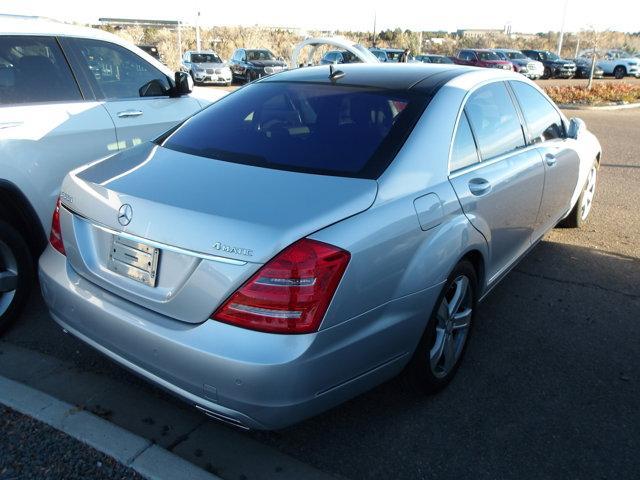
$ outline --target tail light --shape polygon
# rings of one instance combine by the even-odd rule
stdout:
[[[317,330],[350,259],[350,253],[328,244],[308,239],[302,239],[289,246],[266,264],[228,299],[212,316],[213,319],[245,328],[266,332],[296,334],[313,332]]]
[[[60,221],[60,215],[61,201],[59,197],[53,214],[51,230],[49,239],[50,243],[56,250],[64,255],[66,255],[62,236],[61,232]]]

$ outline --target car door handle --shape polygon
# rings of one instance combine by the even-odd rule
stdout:
[[[554,166],[556,164],[557,160],[556,156],[550,153],[546,153],[548,154],[545,154],[545,163],[550,167]]]
[[[492,188],[490,183],[486,179],[480,178],[474,178],[469,181],[468,186],[469,184],[469,189],[472,194],[476,196],[481,196],[487,194]]]
[[[124,111],[118,112],[117,115],[120,118],[124,118],[137,117],[143,115],[143,111],[139,110],[126,110]]]

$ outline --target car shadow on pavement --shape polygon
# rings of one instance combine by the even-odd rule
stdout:
[[[475,478],[549,478],[558,476],[606,478],[615,470],[617,478],[632,478],[640,469],[637,449],[640,445],[638,402],[640,395],[640,259],[572,245],[543,241],[499,284],[478,309],[476,323],[466,357],[454,381],[437,396],[424,396],[408,390],[399,377],[318,417],[276,433],[253,433],[256,437],[298,457],[305,458],[318,467],[350,478],[459,478],[471,475]]]
[[[38,365],[13,366],[0,363],[0,371],[61,399],[106,416],[113,422],[170,449],[185,440],[185,434],[205,424],[208,432],[219,432],[218,438],[201,443],[186,457],[204,467],[230,472],[220,455],[233,446],[221,446],[219,438],[256,440],[327,472],[346,478],[552,478],[606,478],[616,471],[616,478],[633,478],[640,469],[640,423],[637,410],[640,396],[640,259],[562,243],[542,241],[497,287],[478,308],[473,334],[463,363],[454,381],[438,395],[428,396],[409,390],[399,377],[310,420],[277,432],[230,433],[229,427],[218,424],[122,369],[73,338],[63,335],[46,313],[40,295],[35,295],[23,318],[3,341],[60,358],[74,366],[48,376],[38,374]],[[250,448],[237,442],[240,450]]]

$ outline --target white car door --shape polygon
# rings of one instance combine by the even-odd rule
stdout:
[[[4,36],[0,37],[0,179],[12,183],[27,197],[37,214],[46,232],[49,228],[52,214],[62,181],[67,172],[85,163],[103,157],[117,149],[116,135],[113,121],[100,103],[87,98],[77,83],[54,37],[38,36]]]
[[[104,106],[111,116],[116,128],[119,149],[124,149],[154,139],[181,121],[200,110],[201,106],[195,98],[188,96],[173,98],[169,96],[170,82],[164,73],[135,53],[119,45],[101,40],[70,38],[65,41],[74,51],[74,61],[78,63],[78,68],[83,68],[87,78],[96,92],[96,96],[104,100]]]

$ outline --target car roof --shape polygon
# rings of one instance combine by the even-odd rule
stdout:
[[[164,65],[138,47],[117,36],[105,31],[99,29],[75,25],[40,17],[0,14],[0,35],[21,35],[40,36],[73,37],[100,40],[116,44],[134,52],[156,67],[171,78],[174,74]]]
[[[7,35],[15,34],[18,35],[37,35],[68,36],[99,39],[107,39],[113,42],[117,37],[105,31],[97,29],[65,23],[41,17],[35,17],[0,14],[0,34]]]
[[[453,64],[435,64],[413,63],[400,64],[370,63],[361,63],[357,64],[341,64],[338,69],[345,75],[334,81],[329,79],[329,66],[306,67],[290,70],[263,78],[257,82],[302,82],[346,85],[386,89],[404,90],[412,88],[416,90],[431,89],[426,85],[432,83],[424,81],[430,79],[439,83],[456,77],[467,72],[477,70],[472,67],[461,66]]]

